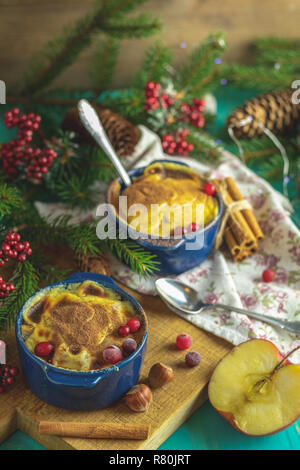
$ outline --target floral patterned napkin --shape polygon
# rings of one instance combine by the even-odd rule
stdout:
[[[282,319],[293,320],[300,320],[300,232],[290,219],[289,215],[292,209],[288,201],[265,181],[253,173],[236,156],[224,151],[223,156],[216,166],[209,166],[185,157],[187,164],[213,178],[233,177],[242,193],[251,202],[255,214],[265,235],[264,239],[259,244],[259,252],[241,263],[233,263],[225,251],[214,251],[209,258],[196,268],[177,276],[181,280],[198,291],[200,297],[206,302],[218,302],[244,308]],[[211,308],[196,316],[181,315],[194,324],[236,345],[250,338],[263,338],[274,342],[285,354],[300,343],[300,338],[290,333],[249,318],[244,315],[232,312],[218,311]],[[127,160],[127,166],[143,166],[156,159],[169,159],[162,151],[158,137],[147,129],[141,126],[142,136],[134,155]],[[151,295],[156,295],[154,284],[155,277],[141,278],[110,254],[110,268],[112,276],[124,284],[140,292]],[[44,215],[70,212],[63,204],[36,203],[38,210]],[[263,282],[261,274],[267,267],[275,271],[275,281],[270,283]],[[95,207],[88,213],[72,213],[74,221],[95,217]],[[103,201],[104,186],[100,184],[94,188],[99,194],[99,202]],[[292,358],[293,362],[300,361],[300,352],[296,352]],[[146,155],[141,159],[137,158],[148,148]],[[182,157],[171,159],[182,161]]]

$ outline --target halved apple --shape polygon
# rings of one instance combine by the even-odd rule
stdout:
[[[275,433],[289,426],[300,416],[300,366],[292,364],[281,355],[277,347],[270,340],[254,339],[244,342],[237,346],[221,360],[215,369],[210,380],[208,391],[209,399],[213,407],[236,429],[246,434],[257,436],[261,436]]]

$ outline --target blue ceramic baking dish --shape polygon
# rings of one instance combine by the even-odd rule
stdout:
[[[219,205],[219,210],[216,219],[200,231],[184,236],[180,239],[174,241],[174,243],[167,245],[163,239],[159,238],[155,239],[145,238],[132,239],[137,245],[142,247],[147,251],[154,255],[159,263],[156,273],[166,275],[175,274],[179,274],[195,267],[203,262],[209,255],[212,251],[215,239],[222,216],[223,208],[222,200],[219,194],[216,194]],[[121,194],[125,186],[119,177],[112,182],[108,189],[107,196],[107,202],[111,204],[116,197],[116,193]],[[141,176],[147,167],[141,167],[128,172],[131,178]],[[177,165],[190,166],[185,163],[171,160],[157,160],[151,162],[149,166],[158,163],[176,163]],[[111,216],[116,217],[117,227],[121,226],[126,227],[126,224],[117,216],[115,211],[111,211]]]
[[[110,277],[94,273],[74,273],[65,280],[48,286],[40,291],[50,289],[56,286],[87,281],[94,281],[105,287],[111,288],[119,294],[122,299],[129,301],[136,311],[145,320],[145,333],[142,341],[134,353],[124,360],[114,366],[94,371],[74,371],[55,367],[45,362],[29,351],[24,342],[21,333],[21,326],[23,322],[23,312],[24,304],[18,313],[16,321],[16,335],[18,348],[22,366],[27,384],[31,391],[42,400],[52,405],[66,409],[88,411],[107,407],[117,401],[133,386],[137,383],[145,354],[148,334],[147,329],[147,320],[143,309],[135,299],[118,286]],[[31,298],[37,294],[36,292]]]

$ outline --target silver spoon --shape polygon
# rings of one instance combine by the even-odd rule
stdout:
[[[119,175],[123,181],[126,186],[130,186],[132,183],[130,178],[128,174],[123,166],[111,144],[111,143],[96,112],[94,108],[90,104],[87,100],[81,99],[78,104],[79,117],[83,125],[86,129],[96,141],[106,154],[109,158],[115,167]]]
[[[210,303],[204,303],[199,299],[198,294],[194,289],[175,279],[169,278],[159,278],[155,283],[157,291],[161,297],[167,304],[169,306],[174,308],[180,312],[192,315],[200,314],[203,309],[209,307],[245,314],[250,317],[264,322],[273,326],[278,327],[299,335],[300,333],[300,322],[291,322],[273,318],[272,317],[235,307],[222,304]]]

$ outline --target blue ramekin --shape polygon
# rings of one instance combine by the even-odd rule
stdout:
[[[21,335],[21,326],[23,322],[23,310],[25,303],[19,310],[16,321],[16,338],[22,366],[27,384],[31,391],[42,400],[52,405],[71,410],[89,411],[107,407],[117,401],[133,386],[137,383],[145,354],[148,334],[147,327],[147,321],[144,310],[136,300],[117,285],[110,277],[94,273],[74,273],[65,280],[48,286],[35,293],[31,298],[45,289],[45,293],[50,289],[57,286],[87,281],[93,281],[102,286],[110,288],[117,292],[121,298],[130,302],[136,312],[144,318],[145,324],[145,333],[142,341],[134,353],[120,363],[100,370],[90,371],[75,371],[59,368],[45,362],[28,350]]]
[[[223,204],[220,196],[217,192],[216,196],[218,200],[219,208],[218,214],[215,220],[213,221],[202,230],[190,234],[181,238],[171,246],[167,246],[163,244],[158,244],[156,240],[142,239],[143,238],[134,239],[128,238],[139,246],[143,247],[146,251],[155,256],[155,258],[159,263],[156,273],[160,275],[180,274],[202,263],[209,255],[213,248],[216,236],[222,216],[223,210]],[[141,176],[147,167],[156,163],[173,163],[180,165],[187,166],[192,169],[188,164],[181,162],[170,160],[154,160],[147,166],[131,170],[128,172],[131,178]],[[113,185],[118,184],[120,189],[120,195],[125,186],[119,177],[110,185],[107,195],[107,202],[111,204],[111,198],[110,191]],[[122,225],[126,230],[126,224],[118,216],[115,211],[111,211],[110,215],[115,218],[118,228]],[[193,249],[187,249],[187,243],[193,243]]]

